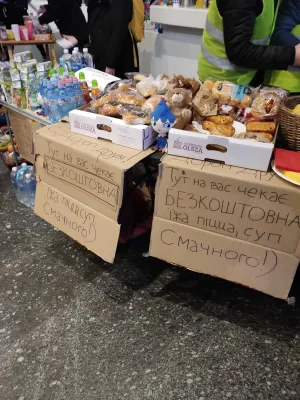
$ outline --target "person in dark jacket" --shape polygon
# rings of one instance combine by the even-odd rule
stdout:
[[[55,22],[62,36],[66,37],[68,40],[68,37],[75,37],[78,42],[78,47],[83,47],[89,40],[88,30],[88,26],[86,20],[82,11],[79,4],[82,4],[77,0],[48,0],[48,4],[44,10],[45,12],[39,18],[39,22],[41,25],[50,23]]]
[[[300,45],[290,45],[280,46],[268,45],[276,17],[280,0],[212,0],[204,32],[198,70],[200,79],[213,78],[220,80],[228,80],[236,83],[247,84],[257,84],[257,74],[259,70],[287,70],[290,65],[300,66]]]
[[[138,53],[136,44],[128,26],[132,19],[133,11],[133,0],[89,0],[87,4],[88,6],[88,18],[92,52],[94,56],[95,67],[100,70],[119,77],[123,78],[125,73],[138,71]]]
[[[279,12],[271,41],[271,44],[279,46],[283,45],[292,47],[300,44],[300,5],[299,0],[283,0],[280,6]],[[293,67],[289,67],[287,71],[274,70],[270,72],[268,83],[274,86],[279,86],[290,91],[292,93],[300,93],[300,68]]]

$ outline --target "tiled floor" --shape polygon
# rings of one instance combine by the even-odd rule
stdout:
[[[109,265],[37,217],[15,200],[6,168],[0,164],[0,400],[141,400],[145,399],[170,400],[210,400],[237,399],[269,400],[300,399],[300,308],[288,306],[284,301],[277,300],[234,284],[172,267],[158,260],[141,258],[141,249],[146,250],[147,242],[139,240],[128,247],[119,247],[115,265]]]

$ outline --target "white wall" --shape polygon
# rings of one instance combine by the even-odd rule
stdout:
[[[163,73],[168,75],[177,74],[181,74],[188,77],[197,77],[198,59],[202,35],[203,30],[199,29],[182,28],[164,25],[164,30],[162,35],[152,31],[145,31],[145,37],[142,43],[139,44],[140,64],[140,70],[145,73],[152,73],[152,75],[157,75]]]

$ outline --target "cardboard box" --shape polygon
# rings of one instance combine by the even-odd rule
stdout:
[[[65,194],[41,181],[39,181],[37,187],[35,209],[35,213],[45,220],[83,245],[93,252],[101,257],[106,261],[113,262],[114,256],[118,242],[120,230],[120,226],[110,219],[92,209],[86,205],[73,199]]]
[[[74,110],[69,113],[70,123],[72,132],[94,138],[100,138],[108,140],[115,144],[139,150],[146,150],[156,141],[157,133],[153,131],[152,127],[144,125],[128,125],[122,120],[99,115],[79,110]]]
[[[23,157],[23,158],[32,163],[35,161],[33,143],[33,132],[38,129],[42,128],[42,125],[14,111],[8,110],[9,117],[12,129],[16,139],[19,149],[20,153]]]
[[[68,123],[60,123],[53,125],[47,126],[35,132],[35,143],[36,169],[38,185],[36,200],[36,213],[72,237],[94,251],[94,247],[89,246],[83,239],[78,236],[80,232],[74,232],[69,222],[66,226],[56,219],[56,215],[61,212],[62,216],[69,217],[75,214],[77,218],[76,222],[78,226],[81,218],[91,211],[104,231],[96,237],[100,249],[96,253],[106,261],[112,262],[114,258],[120,229],[118,221],[120,209],[122,205],[124,185],[127,170],[149,155],[153,151],[139,151],[115,145],[107,141],[87,137],[72,133]],[[59,197],[63,196],[70,201],[58,201],[52,215],[47,215],[41,204],[45,203],[47,189],[40,188],[48,186],[57,192]],[[101,234],[107,235],[107,240],[104,251],[100,245]],[[68,216],[66,208],[71,210]],[[110,232],[115,233],[110,238]],[[83,209],[88,211],[79,211]]]
[[[297,268],[299,260],[291,255],[220,235],[169,221],[155,217],[153,223],[151,236],[150,255],[201,273],[207,274],[244,285],[278,298],[287,299]]]
[[[262,143],[253,141],[209,135],[198,133],[185,131],[177,129],[171,129],[169,133],[168,144],[168,154],[191,158],[199,160],[213,160],[223,162],[228,165],[264,171],[268,170],[274,147],[274,143]]]
[[[223,164],[167,155],[163,157],[156,188],[156,200],[155,215],[162,219],[172,221],[182,225],[186,225],[249,242],[265,247],[279,250],[300,257],[300,193],[299,188],[281,179],[273,172],[263,172],[228,166]]]

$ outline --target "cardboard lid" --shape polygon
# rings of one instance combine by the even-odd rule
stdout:
[[[129,169],[137,163],[155,151],[151,149],[143,151],[117,145],[105,140],[99,139],[95,139],[80,135],[71,131],[69,122],[62,122],[54,125],[50,125],[40,129],[35,132],[36,142],[39,137],[44,139],[78,151],[96,161],[100,161],[116,168],[120,170],[125,171]],[[36,153],[43,155],[39,149],[36,149]]]
[[[273,171],[267,172],[260,171],[244,168],[231,166],[213,161],[203,161],[184,157],[169,155],[165,155],[162,160],[162,164],[174,167],[186,168],[187,170],[200,171],[217,176],[232,178],[244,182],[262,183],[264,185],[269,185],[274,187],[278,187],[282,189],[290,190],[299,192],[299,188],[279,178]]]

